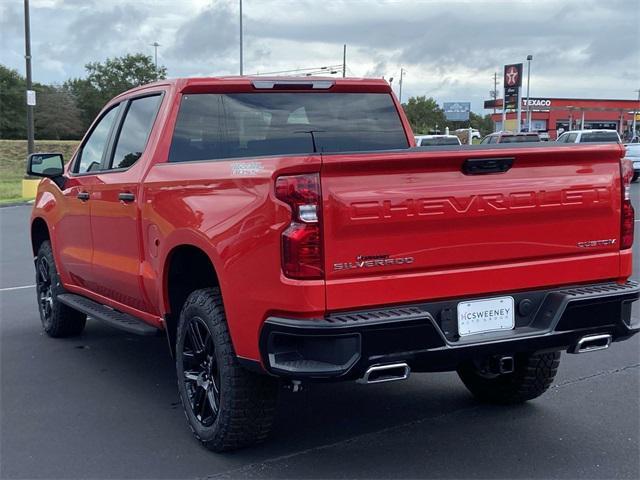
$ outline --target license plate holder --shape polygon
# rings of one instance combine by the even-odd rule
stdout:
[[[465,301],[458,303],[457,309],[458,327],[458,333],[461,337],[474,334],[510,330],[514,329],[515,325],[514,298],[510,296],[503,296],[491,298]]]

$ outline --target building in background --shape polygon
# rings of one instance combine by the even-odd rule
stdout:
[[[590,99],[562,98],[533,98],[529,98],[529,107],[532,111],[531,131],[548,132],[552,140],[564,131],[580,129],[608,129],[617,130],[622,137],[627,135],[632,129],[634,114],[638,115],[637,121],[640,128],[640,106],[638,100]],[[502,99],[484,101],[484,108],[494,110],[494,105],[498,112],[491,115],[496,131],[505,130],[516,130],[516,121],[517,115],[515,111],[507,112],[505,129],[502,124]],[[526,121],[527,99],[522,98],[522,127],[525,131],[528,126]]]

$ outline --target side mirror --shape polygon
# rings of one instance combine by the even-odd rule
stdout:
[[[63,155],[60,153],[33,153],[28,156],[27,174],[30,175],[42,177],[53,178],[62,176],[64,169]]]

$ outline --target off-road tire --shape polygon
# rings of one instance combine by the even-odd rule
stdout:
[[[51,337],[57,338],[81,335],[86,323],[86,315],[62,303],[57,299],[58,295],[65,293],[56,267],[51,245],[49,241],[44,241],[39,248],[36,260],[36,292],[40,317],[44,331]],[[48,275],[47,298],[51,298],[46,307],[41,299],[43,285],[47,283],[43,276],[46,271]],[[45,271],[39,271],[40,267]]]
[[[481,373],[477,365],[473,362],[466,362],[458,368],[458,373],[463,383],[476,398],[484,402],[500,404],[511,404],[522,403],[540,396],[548,389],[554,379],[559,365],[561,353],[556,351],[549,353],[533,353],[519,354],[514,357],[514,365],[515,369],[513,373],[498,375],[489,377]]]
[[[239,364],[233,348],[227,325],[222,299],[219,288],[200,289],[190,294],[182,309],[177,330],[176,353],[176,369],[178,377],[178,389],[187,421],[195,437],[207,448],[216,452],[228,451],[253,445],[265,440],[270,432],[274,420],[279,384],[274,378],[248,371]],[[185,339],[191,334],[187,331],[191,319],[205,322],[211,336],[214,350],[213,355],[217,370],[218,412],[210,426],[206,426],[198,420],[191,405],[191,398],[188,393],[189,387],[185,378],[185,368],[188,362],[194,362],[186,357]]]

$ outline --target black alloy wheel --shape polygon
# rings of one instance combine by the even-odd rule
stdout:
[[[205,427],[212,426],[218,415],[220,407],[220,372],[216,358],[213,337],[210,330],[205,321],[197,316],[189,319],[182,352],[182,379],[189,402],[189,406],[195,418]]]
[[[37,289],[38,301],[41,314],[41,320],[45,329],[49,328],[51,323],[53,308],[53,295],[50,266],[48,260],[44,255],[38,258],[36,267],[37,273],[36,277],[37,283]]]

